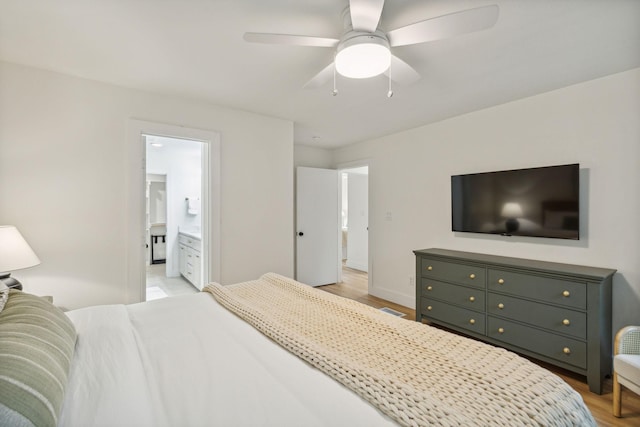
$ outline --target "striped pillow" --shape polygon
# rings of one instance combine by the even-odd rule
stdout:
[[[5,308],[0,313],[0,418],[2,425],[21,426],[56,426],[60,410],[76,340],[76,331],[70,320],[61,310],[42,298],[11,289]]]
[[[9,289],[6,285],[5,283],[0,280],[0,312],[2,311],[8,299]]]

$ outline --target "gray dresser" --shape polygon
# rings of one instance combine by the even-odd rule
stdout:
[[[611,301],[612,278],[616,270],[438,249],[416,250],[416,320],[436,324],[586,376],[591,391],[600,394],[602,390],[602,380],[612,370]]]

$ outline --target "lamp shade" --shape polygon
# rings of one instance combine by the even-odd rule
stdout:
[[[20,269],[31,267],[40,264],[40,260],[15,226],[7,225],[0,227],[0,272],[9,272]]]
[[[513,202],[508,202],[503,205],[501,215],[502,217],[513,218],[523,217],[523,212],[521,207],[519,203]]]

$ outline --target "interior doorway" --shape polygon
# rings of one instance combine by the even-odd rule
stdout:
[[[198,292],[206,281],[205,265],[202,261],[203,248],[208,246],[207,233],[202,233],[205,227],[202,206],[204,200],[206,206],[207,195],[203,190],[203,177],[208,176],[208,162],[204,161],[205,143],[192,140],[144,134],[146,167],[145,204],[145,256],[146,300]]]
[[[340,239],[341,246],[340,251],[341,255],[340,260],[341,282],[346,283],[362,291],[368,292],[370,284],[369,277],[370,270],[369,249],[369,199],[368,195],[369,177],[369,167],[367,165],[356,167],[340,169],[341,184],[340,211],[341,222]]]
[[[147,136],[161,136],[203,143],[202,193],[205,197],[201,200],[202,218],[202,234],[206,243],[202,245],[202,281],[221,282],[221,162],[220,158],[221,136],[217,131],[191,128],[186,126],[145,121],[131,118],[127,124],[128,155],[127,160],[128,203],[127,216],[127,242],[126,255],[128,263],[127,274],[126,303],[136,303],[146,300],[146,283],[145,254],[147,242],[146,235],[146,212],[145,205]],[[171,190],[170,185],[167,189],[167,197],[170,197]],[[166,235],[170,235],[169,229]],[[168,251],[173,250],[169,246]]]
[[[296,167],[296,279],[311,286],[335,286],[349,288],[348,293],[356,296],[368,294],[371,286],[372,266],[369,248],[369,163],[360,163],[356,165],[345,165],[340,169],[329,169],[306,167]]]

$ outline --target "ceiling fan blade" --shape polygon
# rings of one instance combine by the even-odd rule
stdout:
[[[496,5],[490,5],[453,13],[429,19],[390,31],[386,34],[389,40],[390,46],[401,46],[439,40],[485,29],[492,27],[497,21],[499,13],[499,7]]]
[[[302,87],[305,89],[314,89],[319,87],[323,85],[329,81],[333,76],[335,67],[332,61],[330,64],[317,74],[309,81]]]
[[[393,54],[391,57],[391,64],[389,68],[385,73],[385,75],[390,76],[391,80],[403,85],[409,85],[415,82],[421,78],[420,74],[412,67],[404,61]]]
[[[352,26],[355,31],[360,31],[372,33],[376,31],[381,15],[384,4],[384,0],[350,0],[349,4]]]
[[[246,32],[243,37],[245,41],[254,43],[275,44],[279,44],[301,46],[324,47],[336,47],[339,41],[338,39],[296,35],[280,34]]]

